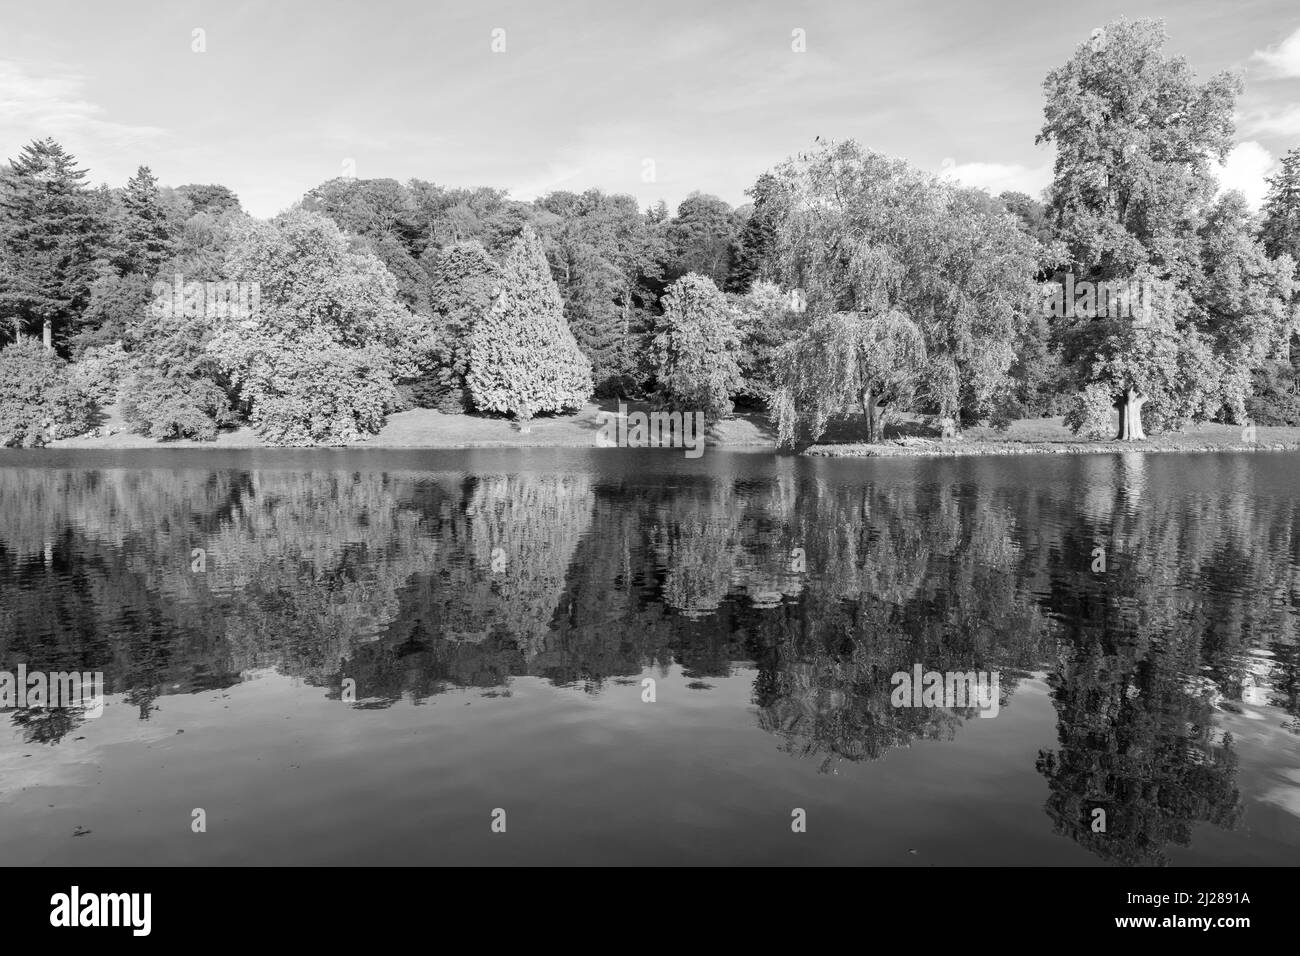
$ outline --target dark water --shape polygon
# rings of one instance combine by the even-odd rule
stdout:
[[[1300,457],[1291,454],[1075,456],[953,460],[817,461],[711,451],[695,462],[677,452],[612,450],[431,452],[0,452],[0,669],[103,671],[109,700],[102,716],[27,709],[0,714],[0,860],[8,864],[441,863],[1294,864],[1300,857]],[[1001,709],[989,720],[972,707],[893,707],[891,674],[924,670],[998,672]],[[205,810],[207,832],[192,832],[194,809]],[[806,813],[806,832],[791,831],[795,808]],[[505,810],[506,833],[491,832],[496,809]]]

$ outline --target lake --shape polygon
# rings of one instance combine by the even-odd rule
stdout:
[[[671,450],[0,451],[0,671],[103,673],[103,708],[12,706],[0,714],[0,856],[6,864],[761,864],[1282,865],[1300,860],[1300,455],[1289,453],[836,460],[710,450],[697,461]],[[899,676],[995,675],[994,699],[899,697]]]

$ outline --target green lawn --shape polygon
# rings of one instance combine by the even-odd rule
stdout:
[[[601,420],[596,417],[600,411],[617,411],[617,400],[588,404],[573,414],[534,418],[529,432],[521,433],[509,419],[485,416],[444,414],[431,409],[415,409],[390,415],[387,423],[378,435],[358,443],[354,447],[433,448],[510,447],[596,447]],[[247,426],[221,432],[213,443],[186,440],[161,442],[123,430],[125,425],[115,405],[109,408],[100,429],[113,434],[80,436],[51,442],[49,448],[264,447],[265,443]],[[775,447],[775,435],[760,415],[739,415],[709,431],[709,445]],[[629,410],[648,409],[643,403],[629,403]]]
[[[1081,441],[1070,433],[1059,418],[1016,420],[1004,434],[988,427],[967,428],[958,439],[940,440],[935,430],[921,416],[905,416],[885,427],[886,442],[875,446],[862,443],[862,419],[851,417],[834,423],[821,443],[808,450],[809,454],[825,456],[976,455],[1035,453],[1076,453],[1139,450],[1162,451],[1263,450],[1300,448],[1300,428],[1258,426],[1254,444],[1244,440],[1240,426],[1209,424],[1135,443]],[[450,415],[422,408],[393,414],[378,436],[357,443],[356,447],[403,448],[544,447],[595,447],[600,423],[597,412],[616,410],[617,402],[590,403],[573,414],[535,418],[529,432],[521,433],[509,419],[474,415]],[[101,428],[115,432],[101,437],[89,435],[52,442],[50,448],[86,448],[215,447],[220,448],[265,447],[249,426],[222,432],[214,442],[181,441],[160,442],[127,432],[115,407],[111,407]],[[763,415],[742,413],[710,430],[709,446],[775,448],[775,431]],[[644,410],[647,406],[633,403],[628,408]]]

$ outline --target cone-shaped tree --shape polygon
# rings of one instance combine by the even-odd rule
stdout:
[[[592,392],[592,369],[589,360],[582,354],[563,315],[563,306],[540,242],[531,228],[526,228],[507,253],[499,292],[491,309],[470,333],[467,382],[474,404],[479,410],[512,413],[524,429],[535,413],[575,408],[587,400]]]
[[[143,165],[128,182],[122,197],[123,214],[117,228],[115,264],[122,275],[139,272],[151,277],[155,276],[163,264],[172,254],[173,244],[157,181],[149,167]]]

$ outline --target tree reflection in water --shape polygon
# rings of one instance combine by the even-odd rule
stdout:
[[[1219,470],[1193,494],[1157,495],[1145,456],[1078,458],[1069,491],[1000,480],[993,461],[948,481],[845,481],[785,461],[744,475],[686,474],[669,483],[593,473],[464,473],[0,468],[0,669],[95,670],[147,720],[157,696],[229,687],[250,671],[271,666],[340,698],[345,677],[356,681],[359,708],[386,707],[464,686],[508,693],[512,676],[531,675],[591,690],[676,664],[695,682],[733,674],[738,662],[753,663],[757,724],[789,753],[831,770],[839,761],[876,760],[916,739],[952,740],[975,710],[892,707],[890,675],[919,663],[931,671],[1000,671],[1003,707],[1014,707],[1018,680],[1045,672],[1057,719],[1057,744],[1036,760],[1051,792],[1045,809],[1057,830],[1108,861],[1159,864],[1168,845],[1186,845],[1197,822],[1231,829],[1241,817],[1234,746],[1215,716],[1260,686],[1300,733],[1300,664],[1295,629],[1299,537],[1293,498],[1246,496],[1241,462],[1227,455],[1204,466]],[[74,712],[11,712],[29,742],[54,744],[74,733],[82,719]],[[206,551],[206,572],[191,570],[195,547]],[[1092,831],[1095,809],[1107,813],[1107,833]],[[1091,569],[1098,547],[1106,549],[1106,572]]]

